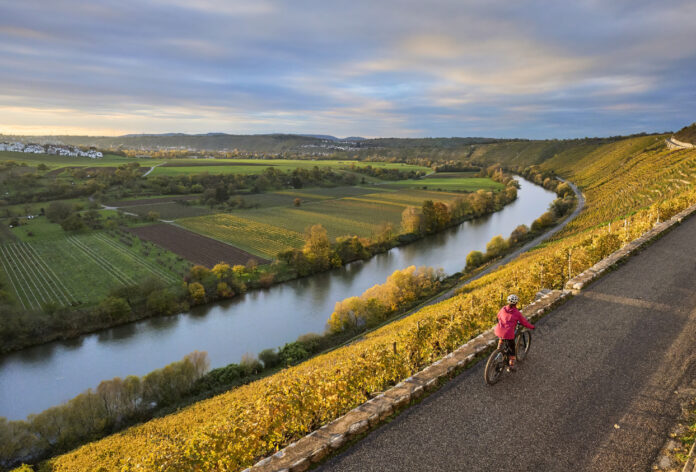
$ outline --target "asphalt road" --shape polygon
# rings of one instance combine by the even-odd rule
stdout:
[[[677,420],[684,395],[696,395],[696,218],[690,219],[538,322],[529,355],[517,373],[507,375],[493,387],[483,384],[483,361],[409,409],[321,467],[322,471],[585,471],[649,471],[670,429]]]

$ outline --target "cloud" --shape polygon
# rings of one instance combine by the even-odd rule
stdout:
[[[309,132],[344,135],[469,135],[551,137],[615,134],[627,131],[678,128],[694,119],[691,111],[696,108],[696,32],[692,24],[696,6],[692,1],[553,2],[438,0],[419,2],[412,0],[355,1],[341,6],[316,0],[242,2],[165,0],[96,0],[92,2],[27,0],[20,2],[3,2],[0,23],[0,111],[0,129],[67,129],[124,132],[148,131]]]

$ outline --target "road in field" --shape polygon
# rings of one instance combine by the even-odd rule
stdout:
[[[679,402],[696,388],[696,235],[696,218],[691,219],[539,321],[540,332],[534,336],[531,351],[518,372],[505,377],[493,388],[483,384],[483,362],[449,382],[446,386],[322,466],[321,471],[478,471],[501,470],[528,471],[650,471],[650,467],[680,412]]]

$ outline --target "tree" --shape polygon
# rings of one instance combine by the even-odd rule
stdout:
[[[280,357],[276,350],[268,348],[264,350],[259,353],[259,359],[263,362],[264,368],[270,368],[274,367],[278,365],[280,361]]]
[[[52,201],[48,206],[46,210],[46,216],[50,221],[55,223],[59,223],[64,220],[73,213],[72,207],[68,204],[64,202],[60,201]]]
[[[431,200],[425,200],[422,205],[422,209],[421,211],[423,220],[422,220],[424,231],[427,233],[431,233],[435,232],[438,228],[438,220],[437,211],[434,202]]]
[[[479,251],[471,251],[466,258],[466,270],[469,271],[474,269],[482,265],[485,261],[485,257],[483,253]]]
[[[194,303],[197,304],[204,303],[206,299],[206,293],[204,288],[202,284],[198,282],[188,284],[188,288],[189,294]]]
[[[422,217],[418,212],[417,208],[413,207],[408,207],[403,210],[401,218],[401,228],[404,233],[411,233],[420,234],[421,228]]]
[[[80,215],[75,213],[62,220],[60,224],[64,231],[77,231],[81,230],[85,228],[85,224]]]
[[[300,207],[301,203],[301,199],[299,198],[295,198],[293,203],[294,203],[295,208],[296,207]]]
[[[212,269],[212,271],[218,279],[225,280],[232,276],[232,268],[227,264],[222,262],[215,265]]]
[[[508,247],[507,243],[502,236],[498,235],[493,237],[489,242],[486,247],[486,252],[489,258],[493,258],[497,257],[503,253]]]
[[[131,308],[127,301],[123,298],[113,296],[109,296],[101,301],[98,306],[98,312],[103,316],[116,320],[124,320],[131,312]]]
[[[320,224],[316,224],[308,228],[305,239],[305,245],[303,248],[303,252],[312,266],[316,269],[323,270],[330,267],[330,242],[325,228]]]
[[[525,240],[527,237],[529,230],[527,226],[523,224],[516,227],[512,232],[510,236],[510,244],[516,244]]]
[[[547,211],[538,218],[532,223],[531,229],[534,231],[540,231],[550,226],[554,223],[554,218],[553,213]]]
[[[178,301],[175,294],[166,289],[153,291],[147,298],[146,307],[149,312],[159,315],[171,315],[177,312],[179,307]]]

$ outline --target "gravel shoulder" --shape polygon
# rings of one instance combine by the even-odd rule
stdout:
[[[535,334],[530,354],[516,374],[507,376],[491,388],[483,383],[483,362],[468,370],[435,393],[368,435],[365,439],[323,465],[320,471],[475,470],[560,470],[623,471],[649,470],[669,430],[680,415],[681,392],[696,387],[696,262],[696,218],[690,219],[538,322],[542,332]]]

